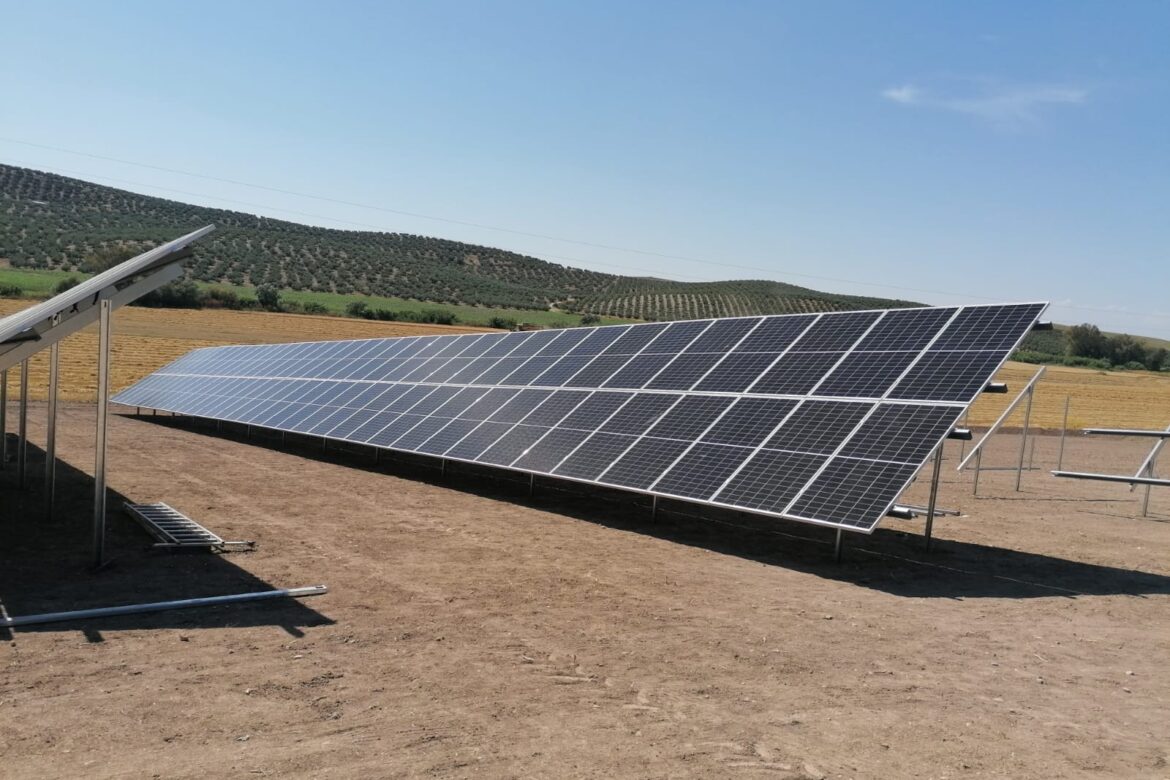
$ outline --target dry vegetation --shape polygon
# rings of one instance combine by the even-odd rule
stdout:
[[[479,328],[425,324],[367,321],[359,319],[223,310],[168,310],[127,307],[115,312],[112,354],[112,388],[120,390],[195,348],[228,344],[371,338],[440,333],[464,333],[484,330]],[[96,391],[97,327],[91,327],[63,341],[61,352],[61,399],[92,401]],[[40,400],[46,397],[48,356],[43,350],[30,361],[30,398]],[[28,301],[0,300],[0,316],[10,314],[29,305]],[[18,397],[19,369],[10,372],[10,393]]]
[[[449,334],[482,330],[468,327],[382,322],[344,318],[218,310],[166,310],[129,307],[116,312],[113,357],[113,388],[121,389],[194,348],[226,344],[401,336],[440,332]],[[1071,397],[1069,425],[1074,429],[1087,426],[1160,427],[1170,424],[1170,375],[1136,371],[1117,371],[1051,366],[1037,389],[1032,418],[1033,425],[1050,430],[1060,429],[1066,395]],[[96,383],[96,332],[92,328],[65,341],[62,350],[62,398],[68,400],[93,400]],[[983,427],[994,421],[1038,367],[1024,364],[1008,364],[999,376],[1010,385],[1008,395],[986,395],[973,406],[970,424]],[[47,356],[42,352],[32,361],[30,398],[44,399],[47,379]],[[9,314],[29,304],[25,301],[0,300],[0,315]],[[1011,427],[1022,421],[1023,405],[1008,422]],[[10,390],[15,394],[18,378],[13,371]]]
[[[1068,426],[1070,430],[1091,427],[1164,428],[1170,424],[1170,374],[1139,371],[1113,371],[1057,366],[1048,366],[1045,375],[1037,385],[1031,418],[1032,426],[1050,430],[1060,430],[1066,398],[1070,398]],[[972,425],[983,426],[991,424],[1039,367],[1031,364],[1008,363],[997,378],[1009,384],[1009,393],[1005,395],[984,395],[972,407],[970,421]],[[1018,426],[1022,420],[1025,406],[1022,402],[1007,423],[1009,427]]]

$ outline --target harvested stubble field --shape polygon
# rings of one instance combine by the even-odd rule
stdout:
[[[113,319],[113,343],[111,351],[111,387],[120,390],[195,348],[231,344],[289,342],[319,340],[376,338],[439,333],[483,332],[482,328],[374,321],[349,318],[225,310],[174,310],[125,307],[115,312]],[[60,398],[67,400],[93,400],[96,392],[96,363],[97,337],[96,326],[92,326],[62,342]],[[48,358],[46,352],[40,352],[30,362],[30,399],[43,400],[46,396]],[[14,299],[0,299],[0,317],[26,308],[31,302]],[[11,391],[18,398],[19,368],[10,372]]]
[[[966,514],[937,520],[935,552],[921,551],[921,522],[889,522],[872,537],[849,537],[844,564],[831,563],[831,533],[806,526],[754,523],[740,515],[693,518],[694,508],[668,504],[653,524],[646,502],[540,482],[534,499],[516,482],[452,469],[441,483],[434,467],[291,444],[286,448],[174,425],[170,418],[112,416],[109,484],[120,499],[164,500],[230,538],[257,540],[256,552],[226,556],[151,554],[146,536],[122,516],[112,517],[108,548],[114,563],[96,575],[86,572],[93,405],[67,404],[60,426],[61,474],[58,520],[40,521],[41,495],[15,491],[12,471],[1,472],[0,602],[12,614],[327,583],[332,591],[317,599],[123,617],[15,631],[0,646],[0,753],[7,778],[84,777],[789,778],[1165,778],[1170,771],[1169,672],[1170,495],[1156,493],[1147,520],[1125,486],[1059,482],[1036,470],[1016,494],[1011,473],[985,472],[977,498],[949,452],[941,500]],[[1134,468],[1149,442],[1076,439],[1065,462],[1121,472]],[[1043,436],[1035,460],[1050,467],[1058,437]],[[43,440],[43,405],[31,417],[33,442]],[[923,479],[907,500],[925,500]]]
[[[221,310],[169,310],[128,307],[115,312],[112,370],[112,387],[122,389],[192,349],[213,345],[388,337],[432,333],[478,332],[485,329],[458,326],[381,322],[345,318]],[[1060,429],[1066,395],[1071,397],[1069,427],[1074,430],[1088,426],[1162,428],[1170,424],[1170,375],[1144,372],[1121,372],[1052,366],[1037,388],[1031,424],[1041,429]],[[61,398],[68,400],[93,400],[96,386],[96,330],[91,328],[67,340],[62,347]],[[1010,363],[1001,372],[999,378],[1009,383],[1009,395],[985,395],[973,407],[969,423],[977,427],[991,424],[1031,376],[1038,366]],[[47,357],[42,352],[30,362],[30,399],[44,400],[47,377]],[[26,301],[0,299],[0,316],[30,305]],[[1010,428],[1022,422],[1023,405],[1008,422]],[[16,393],[19,370],[10,372],[11,392]]]

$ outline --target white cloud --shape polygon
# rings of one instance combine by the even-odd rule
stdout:
[[[914,104],[918,99],[922,92],[916,87],[908,84],[897,87],[892,87],[887,89],[882,92],[882,96],[894,102],[909,105]]]
[[[975,117],[1001,129],[1007,130],[1020,129],[1039,124],[1042,110],[1059,105],[1071,106],[1084,104],[1088,98],[1088,91],[1083,88],[1061,85],[986,85],[976,94],[968,96],[930,92],[911,83],[885,89],[881,93],[882,97],[900,105],[925,107],[949,111]]]

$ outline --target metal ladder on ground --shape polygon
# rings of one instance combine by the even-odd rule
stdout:
[[[125,511],[132,517],[149,533],[158,540],[153,546],[157,548],[172,549],[207,549],[221,551],[236,549],[250,550],[254,548],[254,542],[246,541],[227,541],[177,510],[162,502],[143,504],[134,504],[127,501],[124,505]]]

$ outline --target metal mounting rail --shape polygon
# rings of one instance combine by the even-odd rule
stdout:
[[[1170,437],[1170,429],[1164,430],[1131,429],[1089,428],[1082,430],[1083,435],[1112,435],[1152,437],[1165,439]]]
[[[920,505],[908,504],[899,504],[892,508],[896,510],[903,510],[911,513],[915,516],[922,514],[928,511],[929,507]],[[936,516],[962,516],[961,510],[941,507],[936,507],[934,511]]]
[[[1157,486],[1170,486],[1170,479],[1163,479],[1148,477],[1100,474],[1096,473],[1061,471],[1053,471],[1052,474],[1057,477],[1105,481]]]
[[[88,609],[23,616],[0,615],[0,628],[89,619],[94,618],[149,613],[175,609],[212,606],[250,601],[310,597],[327,593],[328,589],[324,584],[304,587],[227,595]]]
[[[1014,400],[1008,405],[998,418],[960,462],[956,470],[961,472],[968,463],[980,453],[983,446],[999,427],[1000,428],[1025,397],[1029,397],[1036,383],[1046,373],[1046,366],[1040,366],[1034,375],[1021,390]]]
[[[160,548],[196,548],[222,550],[231,548],[236,549],[252,549],[255,543],[247,541],[226,541],[216,534],[165,503],[136,504],[125,502],[124,509],[149,533],[159,541],[153,547]]]

